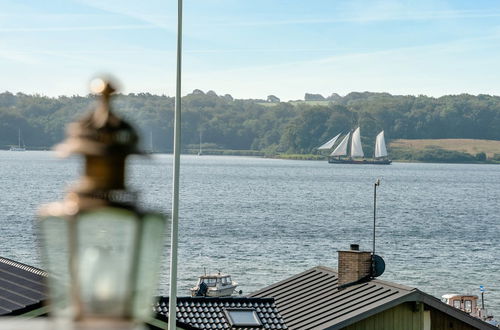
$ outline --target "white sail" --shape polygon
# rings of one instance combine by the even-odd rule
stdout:
[[[375,158],[385,157],[387,156],[387,152],[385,142],[384,135],[384,131],[382,131],[377,135],[376,139],[375,148]]]
[[[331,149],[341,134],[340,132],[339,134],[334,137],[327,142],[322,145],[316,149],[320,150],[326,150]]]
[[[352,137],[351,148],[351,157],[364,157],[364,155],[361,143],[360,132],[360,128],[358,127],[354,132]]]
[[[347,151],[348,143],[350,135],[350,131],[343,139],[341,142],[330,155],[331,156],[345,156],[347,155]]]

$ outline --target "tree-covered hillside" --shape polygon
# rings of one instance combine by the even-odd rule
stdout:
[[[385,93],[354,92],[342,97],[330,98],[321,105],[310,105],[306,102],[262,104],[263,100],[235,100],[229,95],[220,96],[211,91],[206,93],[197,90],[183,98],[183,148],[198,144],[201,130],[203,142],[222,149],[245,150],[258,150],[267,152],[310,153],[319,145],[338,133],[360,125],[365,153],[370,156],[375,135],[383,128],[387,139],[428,139],[461,138],[500,140],[500,97],[485,95],[474,96],[465,94],[435,98],[423,96],[395,96]],[[93,96],[82,97],[78,96],[52,98],[36,95],[14,94],[5,92],[0,94],[0,147],[4,148],[17,143],[17,131],[21,129],[24,142],[30,148],[48,148],[64,138],[64,125],[82,114],[95,101]],[[128,118],[144,136],[144,147],[149,146],[151,134],[154,140],[154,146],[156,151],[168,151],[172,150],[174,98],[141,93],[116,96],[114,101],[115,109]]]

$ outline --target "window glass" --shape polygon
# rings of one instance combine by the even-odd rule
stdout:
[[[464,304],[465,311],[469,313],[472,312],[472,301],[470,300],[465,300],[465,306]]]
[[[460,309],[460,305],[461,305],[459,300],[454,300],[453,302],[453,306],[456,308]]]
[[[228,309],[226,310],[228,317],[229,315],[229,320],[232,326],[260,326],[262,325],[254,309],[249,309],[248,310],[242,309],[234,309],[232,310]]]

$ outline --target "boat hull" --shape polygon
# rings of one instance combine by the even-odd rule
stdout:
[[[229,286],[221,288],[214,288],[210,287],[207,291],[206,296],[211,297],[224,297],[231,296],[235,291],[237,286],[235,285],[229,285]],[[198,287],[193,287],[195,288],[191,288],[191,295],[195,297],[198,290]]]
[[[388,159],[370,159],[372,160],[366,159],[358,160],[341,158],[329,157],[328,159],[328,163],[333,164],[355,164],[360,165],[365,164],[370,165],[389,165],[393,162],[392,161]]]

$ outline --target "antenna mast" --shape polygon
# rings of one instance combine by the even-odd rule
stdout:
[[[374,195],[373,214],[373,253],[372,251],[373,257],[375,254],[375,250],[376,232],[376,199],[377,187],[380,186],[380,179],[376,179],[378,180],[374,183]]]

